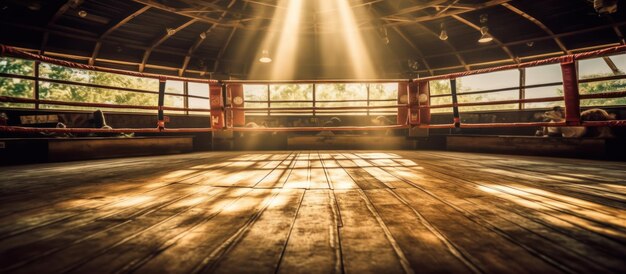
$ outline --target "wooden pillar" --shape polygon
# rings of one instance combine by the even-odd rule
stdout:
[[[221,84],[217,83],[211,83],[209,88],[210,94],[210,104],[211,112],[210,110],[211,115],[210,120],[211,118],[211,127],[214,129],[224,129],[225,127],[224,105],[224,101]]]
[[[460,128],[460,115],[458,107],[458,101],[456,85],[456,79],[450,79],[451,96],[452,100],[453,108],[453,123],[456,128]]]
[[[563,88],[565,108],[565,121],[567,125],[571,125],[573,126],[580,125],[580,102],[576,62],[573,57],[569,57],[565,61],[561,63],[562,74],[563,78]]]
[[[160,77],[159,80],[158,109],[157,120],[157,126],[160,130],[165,128],[165,120],[163,107],[164,105],[164,100],[166,84],[166,80],[164,77]]]
[[[398,85],[397,104],[408,104],[409,94],[409,83],[407,82],[398,83]],[[400,125],[404,125],[408,124],[408,120],[409,108],[407,107],[398,107],[397,112],[397,124]]]
[[[430,99],[429,82],[419,82],[416,87],[417,88],[416,95],[417,95],[415,99],[417,103],[419,111],[417,124],[424,125],[429,125],[431,120],[431,115],[429,105],[430,107]]]
[[[243,84],[227,84],[227,95],[229,98],[226,101],[230,102],[231,106],[236,108],[240,108],[244,107],[245,101],[244,103]],[[233,110],[230,114],[232,117],[232,126],[237,127],[241,127],[245,126],[245,112],[242,110]]]

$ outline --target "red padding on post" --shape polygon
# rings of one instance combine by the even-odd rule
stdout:
[[[241,126],[245,126],[245,110],[238,110],[235,108],[241,108],[245,107],[244,97],[243,90],[243,84],[228,84],[227,86],[230,102],[234,109],[232,111],[232,124],[234,127]]]
[[[418,92],[418,96],[419,116],[419,124],[421,125],[426,124],[430,124],[431,120],[431,114],[429,106],[430,106],[430,97],[429,82],[428,81],[422,82],[417,83]]]
[[[403,83],[398,83],[398,92],[397,103],[398,105],[403,104],[407,104],[409,99],[409,83],[407,82],[401,82]],[[398,107],[397,112],[397,124],[400,125],[404,125],[408,124],[409,107]]]
[[[565,102],[565,120],[566,124],[571,125],[580,125],[580,100],[578,84],[578,80],[576,68],[576,63],[573,57],[561,63],[562,74],[563,78],[564,104]]]
[[[224,106],[223,101],[222,90],[222,86],[218,84],[210,84],[209,92],[210,92],[211,119],[211,127],[214,129],[223,129],[225,126]]]

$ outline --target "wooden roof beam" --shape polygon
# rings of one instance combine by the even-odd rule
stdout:
[[[80,4],[81,0],[69,0],[63,4],[55,13],[48,22],[46,28],[47,29],[48,29],[53,25],[55,24],[58,19],[62,16],[71,8],[76,5]],[[40,54],[44,54],[45,50],[49,37],[50,32],[46,30],[44,33],[40,47],[39,52]]]
[[[430,14],[428,15],[409,18],[403,17],[396,17],[396,14],[391,15],[382,18],[391,21],[396,21],[391,23],[386,24],[386,26],[403,25],[434,20],[447,17],[458,15],[469,12],[491,7],[503,4],[513,0],[491,0],[484,3],[472,5],[473,9],[459,9],[449,10],[440,14]],[[430,7],[434,4],[429,4]]]
[[[171,34],[167,33],[163,36],[158,39],[154,42],[152,44],[144,53],[142,60],[142,61],[139,66],[139,72],[143,72],[145,65],[151,54],[153,50],[172,36],[174,36],[177,32],[198,21],[197,19],[192,19],[184,23],[175,29],[174,28],[174,33]]]
[[[93,65],[99,53],[102,43],[103,39],[104,39],[113,32],[134,18],[138,16],[148,10],[151,6],[145,6],[125,17],[116,23],[112,25],[103,33],[99,36],[93,51],[91,57],[88,62],[89,65]]]
[[[514,63],[520,63],[520,62],[519,58],[516,58],[508,47],[508,46],[504,45],[500,40],[495,37],[493,37],[493,34],[489,33],[491,34],[493,38],[493,42],[495,42],[511,59]],[[481,27],[457,15],[453,15],[452,17],[457,20],[478,31],[480,31]]]
[[[236,33],[237,29],[236,27],[233,27],[226,41],[218,53],[216,60],[214,64],[212,73],[216,73],[217,70],[219,66],[219,64],[223,55],[229,46],[235,33]]]
[[[550,30],[547,26],[540,21],[534,17],[526,13],[510,4],[506,3],[503,3],[502,6],[519,15],[526,19],[540,28],[550,36],[554,36],[554,32]],[[565,54],[569,54],[571,53],[557,36],[553,38],[554,41],[559,47],[563,52]]]
[[[205,23],[215,24],[227,26],[233,26],[238,23],[237,21],[225,22],[220,22],[220,20],[213,18],[204,16],[200,16],[189,13],[184,13],[175,8],[170,7],[157,2],[153,0],[131,0],[133,1],[154,8],[183,16],[189,18],[197,20],[195,21],[207,22]]]
[[[185,72],[194,53],[206,39],[201,37],[201,33],[199,33],[197,38],[196,39],[196,40],[192,45],[187,52],[180,70],[179,71],[179,76],[182,76]],[[218,25],[216,24],[212,24],[207,30],[202,33],[209,33]],[[227,11],[223,11],[220,16],[219,20],[221,20],[227,15]],[[231,0],[231,1],[227,7],[228,8],[232,7],[235,4],[237,0]]]

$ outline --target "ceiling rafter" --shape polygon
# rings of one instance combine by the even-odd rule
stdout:
[[[217,19],[205,16],[200,16],[189,13],[180,12],[178,9],[167,6],[157,2],[153,0],[132,0],[132,1],[161,10],[176,14],[203,22],[225,26],[233,26],[239,22],[236,20],[228,22],[221,22]]]
[[[484,3],[472,5],[472,9],[459,9],[449,10],[440,14],[431,14],[423,16],[414,17],[408,18],[406,17],[388,16],[382,18],[388,20],[395,22],[385,24],[387,25],[385,26],[403,25],[435,20],[438,19],[453,16],[457,16],[461,14],[482,9],[491,7],[503,4],[513,0],[491,0]]]
[[[78,0],[69,0],[63,4],[55,13],[48,22],[46,28],[46,29],[50,29],[56,22],[59,18],[65,14],[68,10],[79,3]],[[39,51],[41,55],[45,52],[45,48],[47,44],[49,37],[50,32],[45,30],[42,40]]]
[[[470,71],[470,67],[464,59],[458,52],[458,51],[454,45],[450,42],[447,40],[441,41],[448,46],[452,51],[455,56],[459,62],[465,69],[466,71]],[[438,39],[439,39],[439,34],[438,34],[422,24],[418,23],[416,26],[424,30]]]
[[[140,15],[150,9],[150,6],[145,6],[125,17],[120,20],[116,23],[107,28],[107,30],[99,36],[93,51],[91,57],[88,62],[89,65],[93,65],[96,58],[99,53],[103,40],[112,33],[119,28],[134,18]]]
[[[180,70],[179,71],[179,76],[182,76],[185,72],[193,55],[195,52],[206,39],[206,37],[204,38],[200,37],[200,32],[197,39],[196,37],[196,40],[192,45],[187,52]],[[209,33],[218,25],[216,24],[212,24],[207,30],[202,33]],[[227,11],[223,11],[220,16],[218,20],[220,20],[220,21],[226,16],[228,12]],[[227,9],[231,7],[235,4],[237,0],[230,0],[232,1],[228,4]]]
[[[214,64],[212,73],[216,73],[219,66],[219,64],[223,55],[227,49],[229,47],[233,37],[237,30],[237,28],[235,27],[233,27],[226,41],[222,47],[219,51],[215,61]]]
[[[153,42],[149,48],[145,51],[143,56],[142,61],[139,66],[139,72],[143,72],[145,65],[151,54],[154,49],[181,30],[198,21],[197,19],[191,19],[173,30],[175,32],[171,34],[170,34],[166,32],[163,36]]]
[[[493,42],[495,42],[510,58],[514,63],[520,63],[520,62],[519,58],[516,58],[509,48],[501,42],[498,38],[494,37],[493,38]],[[457,20],[478,31],[480,31],[481,27],[473,23],[472,22],[457,15],[453,15],[452,17]]]
[[[414,50],[415,50],[424,64],[427,70],[432,77],[434,74],[434,72],[431,68],[430,64],[428,62],[424,57],[423,53],[416,44],[407,37],[405,33],[400,30],[397,26],[392,26],[392,28],[409,46]],[[369,9],[368,9],[373,15],[378,17],[378,14],[375,9],[371,9],[371,4]],[[386,22],[385,18],[382,22]]]
[[[392,28],[402,39],[414,50],[415,50],[422,60],[429,74],[432,76],[434,75],[434,72],[427,61],[424,57],[423,52],[400,30],[397,26],[393,26]]]
[[[514,6],[508,3],[503,3],[502,6],[528,20],[540,28],[550,36],[554,36],[555,34],[554,32],[539,20],[536,18],[526,13]],[[569,54],[571,53],[566,47],[563,43],[560,38],[556,37],[553,38],[554,41],[565,54]]]

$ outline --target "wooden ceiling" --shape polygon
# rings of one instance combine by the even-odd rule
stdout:
[[[285,4],[288,0],[21,0],[0,0],[0,43],[30,49],[48,55],[99,66],[202,78],[211,77],[221,79],[233,78],[250,79],[250,71],[260,54],[262,41],[269,33],[279,31],[271,27],[278,19],[273,18],[276,12],[287,8]],[[532,60],[613,45],[623,44],[626,31],[626,8],[621,2],[617,12],[609,15],[599,15],[593,7],[593,1],[581,0],[435,0],[431,1],[409,0],[348,0],[371,56],[366,56],[374,61],[379,78],[400,78],[447,73]],[[295,79],[351,78],[349,70],[338,67],[332,68],[319,57],[333,50],[319,45],[319,41],[335,31],[325,23],[334,11],[320,9],[316,3],[323,0],[303,0],[305,8],[302,17]],[[495,40],[486,44],[477,43],[482,25],[487,25]],[[438,38],[443,25],[450,37],[445,41]],[[411,62],[418,64],[417,71],[409,66]],[[488,22],[481,22],[481,16],[487,16]]]

